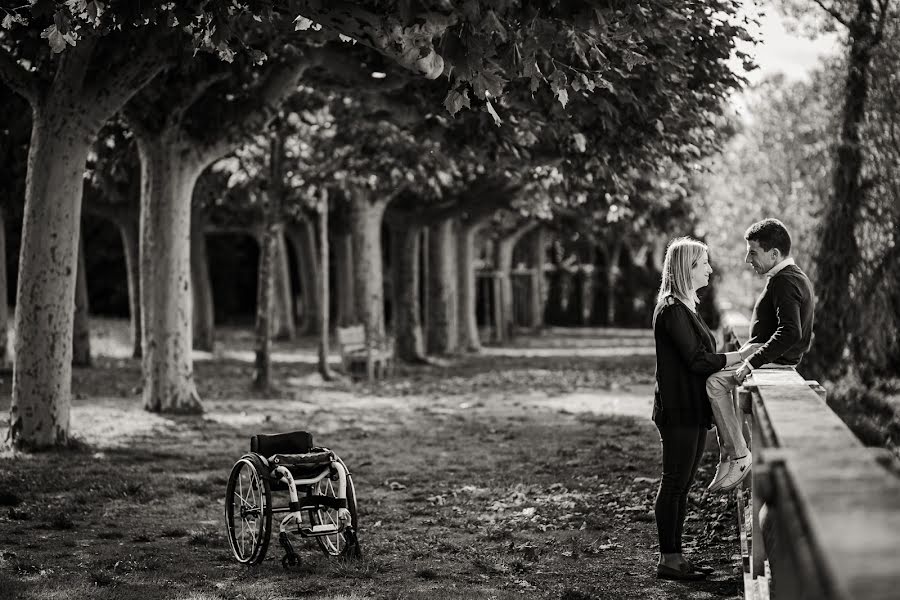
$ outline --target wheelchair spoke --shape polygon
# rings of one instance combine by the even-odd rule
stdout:
[[[271,503],[268,482],[264,480],[255,463],[246,458],[242,458],[233,466],[226,493],[226,525],[232,550],[238,561],[243,563],[256,564],[263,560],[268,544],[271,531]]]

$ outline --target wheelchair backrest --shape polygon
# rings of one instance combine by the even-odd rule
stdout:
[[[307,453],[313,447],[312,434],[304,431],[295,431],[291,432],[274,434],[259,434],[251,436],[250,451],[257,453],[265,457],[269,457],[275,454],[292,454]]]

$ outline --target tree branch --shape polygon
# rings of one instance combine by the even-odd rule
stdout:
[[[171,111],[168,120],[172,123],[180,123],[186,112],[192,106],[214,85],[229,78],[232,75],[226,71],[221,71],[209,74],[195,83],[182,100],[175,106],[171,107]]]
[[[41,82],[33,72],[28,71],[17,62],[14,57],[4,50],[0,51],[0,79],[11,89],[27,100],[33,107],[40,103],[43,96]]]
[[[221,129],[219,136],[211,140],[198,149],[198,154],[203,164],[208,164],[229,153],[246,138],[249,132],[262,131],[276,116],[284,99],[296,89],[299,80],[307,69],[318,64],[321,58],[314,52],[284,63],[273,65],[258,92],[247,102],[246,110],[239,111],[241,118],[236,122]]]
[[[880,9],[877,25],[873,36],[872,47],[876,46],[880,44],[883,38],[884,26],[887,20],[888,6],[888,0],[878,0],[879,11]]]
[[[133,59],[121,61],[110,69],[86,91],[87,97],[92,99],[90,115],[101,122],[106,122],[114,114],[120,111],[135,94],[142,89],[169,65],[170,50],[162,46],[165,37],[154,31],[144,40],[136,42],[146,49]]]
[[[841,24],[849,29],[850,27],[850,20],[840,13],[834,5],[826,6],[823,0],[813,0],[817,4],[830,15]]]
[[[406,68],[429,79],[435,79],[443,73],[444,60],[435,50],[433,40],[456,22],[456,18],[435,13],[422,14],[414,25],[406,27],[396,17],[386,17],[367,12],[354,3],[338,1],[326,4],[317,2],[300,9],[302,16],[374,49]]]

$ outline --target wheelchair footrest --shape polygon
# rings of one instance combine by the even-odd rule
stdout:
[[[304,537],[312,537],[323,536],[338,533],[343,530],[343,526],[339,524],[322,524],[318,525],[314,525],[309,528],[300,528],[300,534]]]
[[[346,498],[338,498],[331,496],[312,495],[299,498],[298,503],[290,502],[289,507],[291,511],[299,510],[310,507],[314,508],[323,507],[335,510],[342,508],[347,508],[348,504]]]

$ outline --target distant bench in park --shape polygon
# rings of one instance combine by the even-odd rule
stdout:
[[[394,343],[392,337],[387,337],[383,340],[371,340],[367,342],[364,328],[361,324],[347,327],[340,327],[336,329],[338,345],[345,373],[352,375],[361,366],[369,381],[379,377],[384,377],[393,370],[394,358]]]
[[[818,383],[804,380],[794,369],[756,369],[737,397],[751,427],[753,457],[750,506],[744,507],[743,492],[738,488],[738,522],[741,532],[745,593],[747,599],[886,600],[900,598],[900,481],[895,473],[885,467],[894,460],[889,451],[865,447],[825,402],[825,390]],[[737,337],[725,327],[733,346]]]

